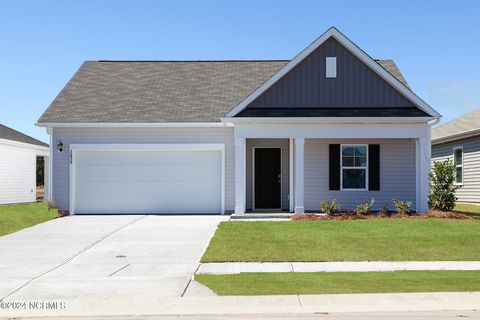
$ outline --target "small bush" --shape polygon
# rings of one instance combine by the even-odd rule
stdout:
[[[442,211],[450,211],[454,209],[456,200],[455,192],[458,187],[454,185],[455,177],[455,167],[452,161],[447,160],[445,161],[435,161],[433,164],[432,172],[430,172],[429,177],[430,186],[429,201],[431,208]]]
[[[395,199],[393,199],[393,205],[398,214],[410,214],[411,212],[412,202],[408,201],[402,201]]]
[[[390,214],[390,210],[388,206],[388,204],[382,204],[381,208],[379,212],[379,214],[386,215]]]
[[[336,200],[336,199],[331,200],[331,201],[328,199],[320,201],[320,204],[322,211],[323,212],[328,215],[333,215],[337,213],[340,207]]]
[[[48,211],[49,211],[53,209],[58,209],[58,208],[55,201],[51,200],[53,201],[49,201],[48,204]]]
[[[375,203],[375,201],[373,198],[369,201],[364,202],[366,203],[358,204],[356,207],[356,213],[361,215],[365,215],[369,213],[370,213]]]

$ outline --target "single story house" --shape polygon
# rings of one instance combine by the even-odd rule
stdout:
[[[51,139],[52,195],[59,208],[74,214],[108,214],[131,213],[147,214],[196,213],[234,213],[280,211],[300,213],[320,209],[320,200],[335,198],[343,208],[354,208],[356,204],[374,198],[378,207],[384,203],[391,204],[393,198],[412,201],[417,211],[427,211],[428,175],[430,168],[430,123],[440,118],[439,114],[411,90],[392,60],[374,60],[333,26],[291,60],[225,61],[88,61],[84,63],[40,118],[37,125],[47,127]]]
[[[456,169],[455,184],[459,186],[456,193],[459,202],[476,203],[480,203],[480,108],[458,118],[432,129],[432,161],[440,161],[450,159],[454,164]]]
[[[49,145],[4,125],[0,124],[0,204],[24,203],[36,201],[37,157],[49,157]],[[48,171],[45,169],[44,173],[48,178]],[[44,163],[48,163],[47,158]],[[47,177],[44,181],[48,181]]]

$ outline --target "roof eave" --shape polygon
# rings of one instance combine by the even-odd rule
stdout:
[[[477,136],[480,136],[480,129],[475,129],[473,130],[467,131],[460,133],[446,136],[434,139],[432,139],[432,145],[436,145],[440,144],[459,140]]]
[[[34,124],[39,127],[54,128],[171,128],[178,127],[185,128],[189,127],[193,128],[206,127],[224,127],[225,125],[221,122],[168,122],[146,123],[137,123],[115,122],[97,122],[93,123],[89,122],[38,122]]]
[[[430,123],[428,122],[437,118],[433,117],[307,117],[309,118],[301,117],[240,117],[242,118],[234,117],[226,117],[221,120],[227,125],[238,124],[298,124],[338,124],[355,123],[386,124],[393,123],[397,124],[404,123]]]

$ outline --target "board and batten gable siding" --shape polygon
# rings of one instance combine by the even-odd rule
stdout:
[[[318,211],[320,207],[320,201],[327,199],[336,199],[342,208],[355,209],[356,205],[368,201],[372,198],[376,199],[374,210],[379,210],[383,204],[387,204],[393,210],[392,199],[412,202],[415,209],[416,195],[415,162],[415,142],[410,139],[370,139],[366,140],[352,139],[336,139],[332,140],[326,139],[305,139],[305,209]],[[380,144],[380,191],[353,191],[329,190],[329,144]]]
[[[333,38],[330,38],[307,57],[276,83],[251,103],[247,108],[266,107],[355,107],[382,108],[415,107],[415,105],[401,94],[376,73]],[[326,78],[326,60],[329,56],[337,58],[337,71],[336,78]]]
[[[448,159],[453,160],[453,149],[457,147],[463,147],[463,184],[456,192],[456,196],[458,197],[458,201],[463,202],[467,202],[480,203],[480,136],[444,143],[432,146],[432,161],[442,161]]]
[[[56,149],[52,151],[53,157],[53,184],[52,189],[53,197],[58,207],[62,210],[69,210],[69,144],[136,144],[188,143],[220,143],[225,145],[225,210],[230,211],[234,209],[235,196],[234,185],[234,143],[233,128],[55,128],[53,131],[53,139],[52,139],[54,146],[60,139],[65,147],[64,151],[60,153]]]
[[[27,148],[19,146],[8,145],[0,143],[0,204],[16,203],[35,202],[36,200],[36,153],[34,149]]]
[[[252,210],[253,206],[253,192],[254,188],[253,183],[253,148],[258,147],[273,147],[271,148],[280,147],[281,149],[281,162],[282,166],[281,168],[282,172],[281,187],[282,209],[289,209],[289,139],[247,139],[246,142],[246,210]]]

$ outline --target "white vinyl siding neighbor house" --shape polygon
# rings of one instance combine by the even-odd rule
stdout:
[[[48,159],[49,151],[48,145],[5,126],[0,125],[0,204],[6,204],[36,202],[36,175],[37,157],[44,157]],[[48,170],[44,173],[48,176]],[[44,181],[48,181],[47,177]]]
[[[376,198],[376,208],[395,199],[412,201],[418,213],[427,211],[428,175],[430,168],[430,123],[440,118],[439,114],[413,93],[393,61],[372,59],[335,28],[331,28],[290,61],[86,61],[38,121],[38,125],[48,128],[52,145],[64,147],[52,149],[52,196],[60,208],[74,214],[123,214],[127,213],[174,214],[217,214],[255,212],[296,212],[318,211],[320,201],[327,198],[338,200],[343,208],[352,208],[359,203]]]
[[[456,191],[457,201],[468,203],[480,203],[480,109],[477,109],[472,112],[437,127],[432,130],[432,161],[443,161],[449,159],[455,166],[455,184],[459,187]]]

